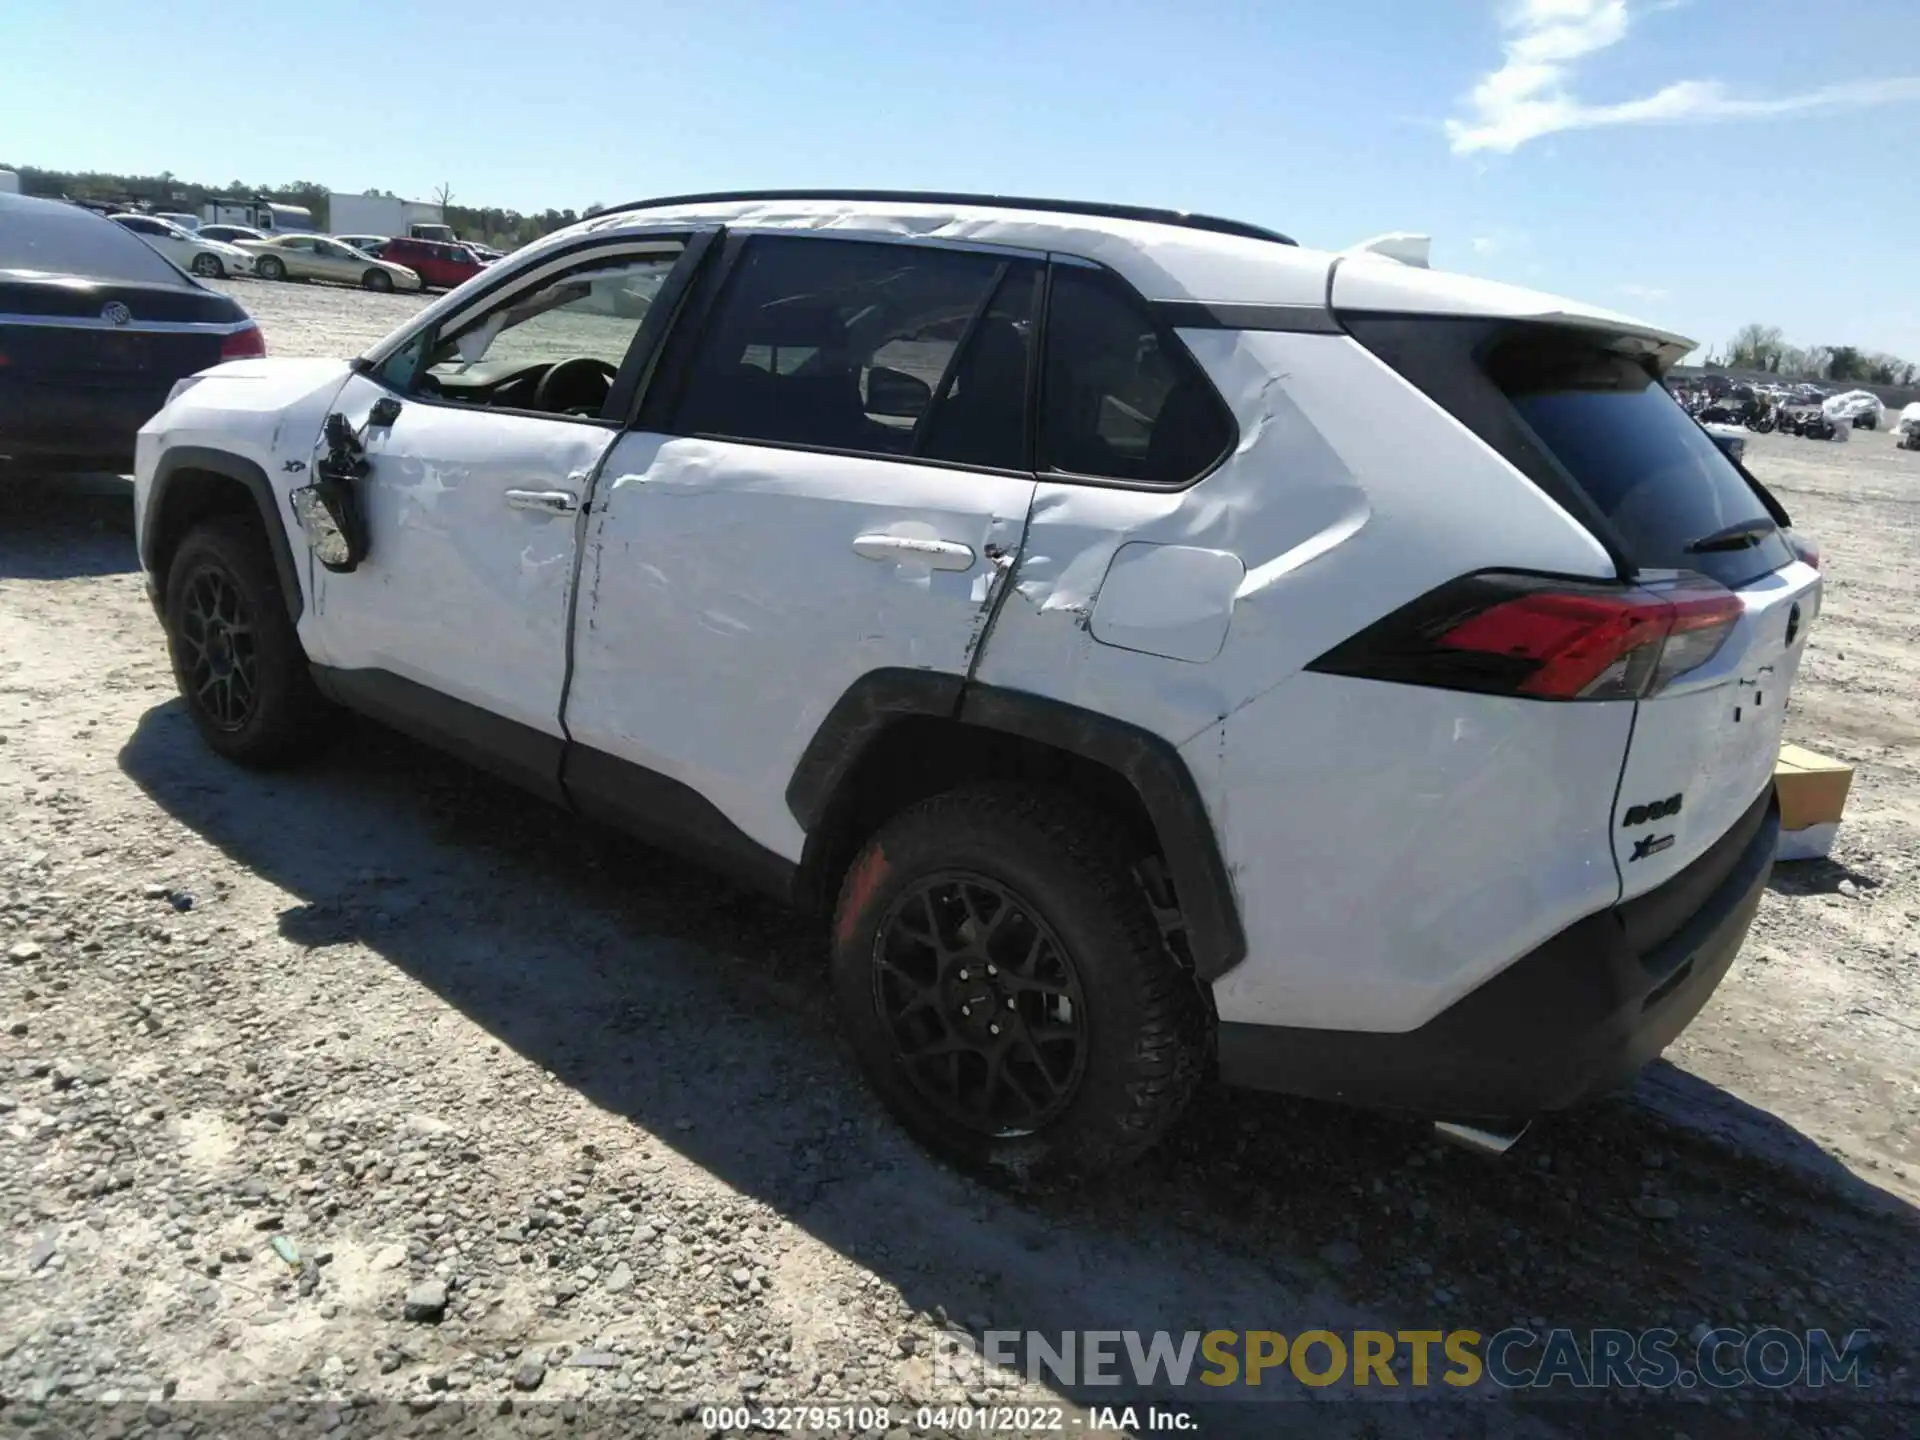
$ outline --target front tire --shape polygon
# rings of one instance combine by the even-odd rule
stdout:
[[[224,268],[218,256],[204,252],[195,256],[191,268],[194,274],[203,278],[214,279],[224,278]]]
[[[394,289],[394,281],[392,275],[382,270],[370,269],[363,275],[363,285],[370,290],[383,293],[390,292]]]
[[[284,280],[287,274],[284,263],[278,258],[273,256],[265,256],[256,261],[255,274],[263,280],[274,281]]]
[[[262,768],[283,765],[316,751],[331,732],[336,713],[317,690],[274,570],[260,523],[245,515],[218,516],[190,531],[177,550],[167,572],[164,608],[169,651],[179,691],[203,740],[215,753],[241,764]]]
[[[1155,1144],[1182,1113],[1201,1077],[1207,1052],[1207,1014],[1196,982],[1170,955],[1144,894],[1108,837],[1112,822],[1062,793],[991,784],[938,796],[903,811],[872,837],[848,873],[834,918],[833,979],[840,1017],[868,1079],[909,1132],[935,1152],[1014,1184],[1094,1174],[1128,1162]]]

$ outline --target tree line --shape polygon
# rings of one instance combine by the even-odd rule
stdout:
[[[1728,345],[1725,358],[1719,363],[1730,369],[1762,370],[1789,378],[1909,386],[1920,382],[1920,365],[1882,352],[1869,352],[1853,346],[1800,346],[1787,343],[1780,328],[1754,323],[1743,326]]]
[[[210,200],[263,197],[272,202],[306,207],[320,230],[331,229],[328,208],[330,187],[312,180],[267,186],[235,180],[222,187],[184,180],[169,171],[150,176],[92,172],[70,172],[26,166],[0,166],[17,171],[23,194],[122,205],[132,208],[201,214],[202,206]],[[568,209],[526,214],[506,208],[455,204],[449,187],[442,185],[433,197],[442,204],[447,222],[461,237],[501,249],[510,249],[577,222],[601,208],[596,204],[579,213]],[[363,193],[394,198],[391,191],[368,190]]]

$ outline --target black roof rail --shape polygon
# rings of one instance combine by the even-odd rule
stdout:
[[[720,191],[659,197],[626,203],[595,212],[594,218],[609,214],[671,206],[729,202],[846,200],[855,202],[949,204],[1050,212],[1163,224],[1289,245],[1298,244],[1291,237],[1267,228],[1229,218],[1146,206],[974,193],[869,189],[779,189]]]

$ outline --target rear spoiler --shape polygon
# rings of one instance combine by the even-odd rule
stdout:
[[[1390,252],[1407,241],[1425,238],[1390,234],[1336,255],[1329,276],[1329,307],[1336,315],[1355,312],[1385,314],[1510,320],[1594,331],[1607,348],[1647,358],[1662,375],[1697,345],[1690,337],[1611,311],[1543,292],[1455,273],[1433,270],[1406,260],[1396,263],[1377,263],[1401,258]]]

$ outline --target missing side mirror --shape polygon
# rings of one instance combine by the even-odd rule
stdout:
[[[327,477],[292,492],[290,499],[315,557],[331,572],[346,573],[355,570],[366,554],[365,531],[350,483],[343,479]]]

